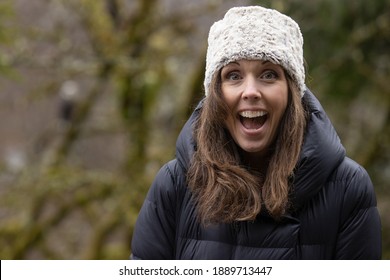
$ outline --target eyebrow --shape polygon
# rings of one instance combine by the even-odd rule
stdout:
[[[258,60],[263,62],[260,63],[263,65],[268,63],[275,64],[268,60]],[[225,66],[228,66],[230,64],[234,64],[239,65],[241,64],[237,61],[233,61],[229,63]]]
[[[233,64],[240,65],[238,61],[233,61],[225,65],[226,66]]]

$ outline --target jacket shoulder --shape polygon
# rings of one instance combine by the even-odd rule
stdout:
[[[362,181],[357,185],[364,186],[368,189],[372,189],[372,183],[370,177],[364,167],[348,157],[345,157],[334,171],[330,178],[330,181],[339,182],[350,182],[359,183],[356,181]],[[352,187],[357,184],[349,184],[348,187]]]
[[[176,224],[177,219],[178,209],[181,205],[181,201],[179,191],[185,188],[180,186],[185,177],[180,174],[180,168],[176,160],[172,160],[164,165],[157,174],[150,188],[142,206],[135,225],[132,241],[132,258],[137,259],[172,259],[174,256]]]
[[[366,170],[361,165],[346,157],[333,174],[333,183],[341,200],[340,215],[340,226],[336,248],[336,259],[381,259],[381,221],[377,206],[376,196],[372,182]]]
[[[162,166],[157,174],[151,187],[149,191],[146,199],[153,203],[160,204],[161,206],[170,207],[176,204],[176,196],[183,185],[182,183],[185,180],[184,175],[181,171],[181,168],[176,159],[170,161]]]
[[[345,158],[333,173],[330,179],[330,182],[334,183],[343,194],[343,212],[348,213],[372,207],[376,207],[377,204],[375,190],[369,175],[363,167],[356,162],[346,156]]]

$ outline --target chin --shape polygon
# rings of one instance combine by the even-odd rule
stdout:
[[[262,147],[246,147],[241,146],[241,148],[244,152],[249,153],[255,155],[256,155],[256,154],[260,156],[264,154],[265,154],[266,151],[267,150]]]

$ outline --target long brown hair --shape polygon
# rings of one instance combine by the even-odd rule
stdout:
[[[205,99],[201,113],[195,125],[194,134],[197,146],[188,171],[187,180],[189,187],[193,194],[197,208],[199,220],[204,224],[217,223],[230,223],[235,221],[254,220],[264,206],[271,216],[278,220],[288,209],[289,185],[291,179],[300,154],[306,124],[305,113],[299,92],[291,78],[286,73],[289,91],[289,99],[269,161],[267,170],[265,174],[261,174],[250,169],[242,163],[238,147],[225,127],[225,121],[229,109],[222,97],[221,90],[220,75],[216,75],[212,82],[209,96]]]

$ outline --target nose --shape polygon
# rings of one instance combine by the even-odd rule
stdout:
[[[256,80],[256,78],[251,76],[248,76],[245,80],[242,96],[243,99],[248,100],[257,100],[261,98],[261,92]]]

